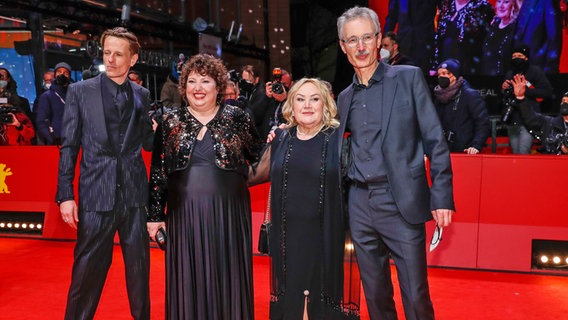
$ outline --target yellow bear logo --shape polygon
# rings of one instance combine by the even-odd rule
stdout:
[[[10,190],[9,192],[8,187],[5,181],[7,176],[10,176],[14,173],[11,172],[11,168],[7,168],[6,170],[6,164],[4,164],[0,163],[0,193],[10,193]]]

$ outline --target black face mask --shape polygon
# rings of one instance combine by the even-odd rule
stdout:
[[[449,87],[450,83],[450,81],[449,77],[440,76],[442,77],[438,77],[438,82],[441,88],[445,89],[445,88]]]
[[[568,115],[568,103],[564,102],[562,104],[561,102],[560,109],[560,113],[563,117],[564,116]]]
[[[247,93],[251,93],[252,92],[254,88],[254,84],[243,79],[241,79],[238,84],[240,89],[241,90]]]
[[[522,58],[513,58],[511,62],[511,67],[514,75],[515,74],[525,73],[528,68],[528,60],[526,60]]]
[[[56,77],[55,82],[57,85],[64,86],[68,85],[70,83],[70,79],[64,75],[62,74],[61,74]]]

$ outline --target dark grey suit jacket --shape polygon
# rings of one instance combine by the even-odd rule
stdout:
[[[381,139],[382,150],[388,179],[395,201],[402,215],[407,222],[414,224],[423,223],[432,219],[430,210],[439,209],[454,209],[451,162],[448,147],[442,132],[442,128],[421,70],[416,67],[403,65],[397,66],[390,66],[381,62],[377,71],[380,77],[379,87],[383,109]],[[340,116],[340,140],[343,136],[346,128],[354,87],[351,85],[338,95],[338,105]],[[429,187],[424,155],[428,157],[430,164],[431,187]]]
[[[142,145],[147,150],[151,149],[153,136],[152,125],[148,112],[150,107],[148,90],[131,82],[134,106],[121,151],[116,152],[109,138],[105,121],[102,93],[101,74],[99,76],[72,84],[68,90],[63,120],[62,135],[62,144],[60,152],[58,183],[56,201],[62,201],[74,199],[74,189],[73,185],[76,163],[79,152],[82,147],[80,167],[79,188],[80,209],[88,211],[109,211],[113,209],[115,200],[115,194],[118,188],[124,188],[126,196],[124,200],[126,205],[133,207],[146,206],[148,198],[148,174],[141,153]],[[117,180],[117,167],[120,163],[122,176]],[[118,185],[116,181],[124,181],[123,185]]]

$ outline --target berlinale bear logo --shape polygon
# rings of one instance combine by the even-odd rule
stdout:
[[[10,176],[14,173],[11,172],[11,168],[7,168],[6,170],[6,164],[4,164],[0,163],[0,193],[10,193],[10,190],[9,192],[8,187],[5,181],[7,176]]]

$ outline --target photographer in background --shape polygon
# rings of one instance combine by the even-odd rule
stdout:
[[[536,151],[546,154],[568,154],[568,92],[566,92],[562,98],[560,106],[560,114],[555,117],[548,116],[536,113],[530,105],[526,96],[527,88],[527,79],[522,75],[515,75],[511,81],[516,99],[516,107],[519,112],[524,125],[530,129],[541,132],[541,139],[542,147]]]
[[[0,70],[0,97],[4,97],[8,99],[8,104],[20,108],[31,121],[32,115],[29,100],[22,96],[18,96],[17,89],[18,85],[14,78],[8,70],[8,69],[2,67]]]
[[[260,82],[260,77],[254,66],[250,65],[246,65],[241,68],[240,76],[237,74],[238,81],[237,81],[240,91],[240,95],[245,97],[247,101],[248,107],[252,113],[256,129],[260,133],[263,122],[266,114],[269,101],[268,97],[266,96],[264,83]]]
[[[510,93],[510,88],[512,85],[512,80],[515,75],[523,75],[527,85],[526,94],[527,102],[534,112],[541,113],[540,104],[544,99],[552,97],[553,89],[544,72],[540,67],[530,64],[529,59],[529,46],[523,45],[513,49],[511,64],[511,69],[506,73],[505,80],[502,85],[502,89],[504,93],[504,101],[509,101],[512,97]],[[510,146],[514,154],[530,154],[534,139],[522,122],[519,112],[514,108],[510,108],[505,102],[505,112],[502,119],[506,122]],[[510,115],[506,117],[509,110]]]
[[[266,94],[269,100],[264,119],[261,126],[258,130],[261,138],[265,138],[270,132],[281,124],[286,122],[282,114],[282,108],[287,98],[287,94],[293,83],[291,73],[281,68],[273,68],[273,81],[267,82],[265,86]]]
[[[0,94],[0,146],[32,145],[32,138],[36,135],[31,121],[23,111],[18,107],[8,104],[8,99]]]
[[[485,101],[477,91],[469,86],[466,80],[462,78],[460,70],[461,66],[459,61],[454,59],[449,59],[442,62],[439,66],[437,72],[439,85],[434,88],[435,104],[450,151],[471,154],[476,154],[480,152],[490,134],[491,127],[488,113]]]
[[[0,68],[0,146],[32,145],[32,141],[35,135],[35,131],[29,115],[31,112],[29,102],[26,98],[22,97],[17,94],[17,84],[8,70],[4,68]]]

